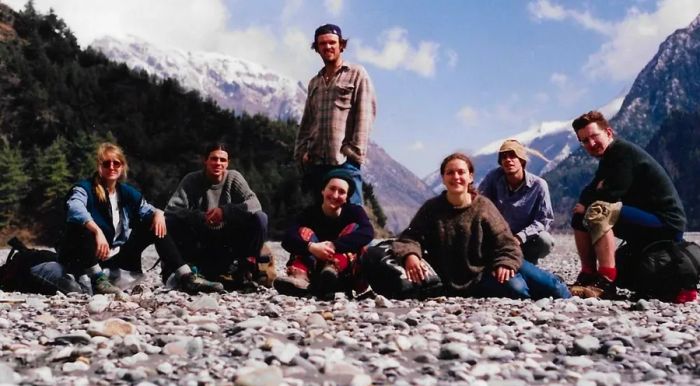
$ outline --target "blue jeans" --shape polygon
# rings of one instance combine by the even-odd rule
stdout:
[[[322,200],[320,192],[323,190],[322,182],[325,175],[332,170],[341,169],[347,172],[352,178],[354,182],[354,192],[352,196],[348,198],[348,202],[357,205],[363,205],[362,188],[362,178],[360,166],[351,161],[347,161],[341,165],[311,165],[305,169],[303,187],[305,191],[311,191],[315,202],[320,204]]]
[[[62,265],[55,261],[40,263],[30,268],[30,273],[33,279],[39,286],[43,290],[40,292],[55,293],[55,291],[60,291],[64,293],[77,292],[86,292],[73,277],[73,276],[68,273]]]
[[[501,297],[517,299],[528,299],[526,298],[538,299],[549,297],[566,299],[572,297],[566,284],[553,274],[541,269],[527,261],[523,261],[521,268],[511,279],[504,283],[499,283],[494,276],[491,271],[485,272],[475,289],[474,295],[478,297]]]

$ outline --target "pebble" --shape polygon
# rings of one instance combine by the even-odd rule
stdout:
[[[496,385],[560,384],[609,386],[625,384],[697,384],[695,370],[700,360],[700,346],[696,342],[700,327],[700,301],[679,306],[654,300],[616,301],[589,299],[551,300],[472,299],[441,297],[422,301],[375,298],[355,302],[340,292],[330,299],[298,298],[279,295],[273,290],[260,289],[254,293],[191,295],[162,289],[157,269],[144,275],[138,294],[131,293],[131,301],[120,301],[112,296],[75,294],[50,296],[0,293],[0,299],[12,300],[0,304],[0,384],[118,384],[195,386],[200,384],[339,385],[368,386],[374,384],[412,386],[453,384]],[[553,255],[539,263],[572,282],[579,270],[572,241],[559,238]],[[143,255],[155,262],[155,251],[150,247]],[[284,268],[286,255],[280,251],[279,272]]]

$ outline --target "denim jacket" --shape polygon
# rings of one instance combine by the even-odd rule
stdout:
[[[125,183],[118,183],[116,189],[119,199],[120,227],[119,237],[115,240],[115,231],[112,220],[112,214],[109,201],[99,202],[96,195],[93,181],[85,179],[80,181],[73,186],[66,201],[67,215],[67,222],[82,225],[92,220],[99,226],[112,248],[122,245],[128,240],[132,223],[151,219],[156,209],[144,199],[142,194],[134,187]]]

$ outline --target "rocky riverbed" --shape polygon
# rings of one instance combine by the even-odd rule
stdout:
[[[338,293],[334,300],[299,299],[277,294],[275,290],[261,289],[257,292],[191,296],[162,288],[156,270],[148,273],[139,293],[131,294],[130,302],[99,295],[61,294],[52,297],[0,292],[0,384],[73,385],[111,385],[115,384],[176,385],[486,385],[570,384],[585,385],[654,384],[700,384],[700,301],[678,306],[657,301],[614,301],[586,299],[524,301],[503,299],[437,298],[425,301],[399,301],[382,298],[353,301]],[[571,236],[559,236],[555,252],[540,264],[571,282],[579,269]],[[281,268],[288,257],[276,244],[272,243]],[[148,249],[146,261],[154,258],[154,250]],[[700,234],[688,237],[700,242]]]

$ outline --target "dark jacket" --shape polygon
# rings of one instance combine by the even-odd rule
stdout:
[[[599,200],[613,203],[620,201],[626,206],[632,206],[655,215],[665,224],[671,228],[680,232],[685,230],[686,218],[681,200],[669,176],[660,164],[644,150],[631,142],[621,139],[615,139],[604,152],[592,182],[584,188],[578,201],[586,207],[595,201]],[[602,180],[602,187],[598,187]]]

